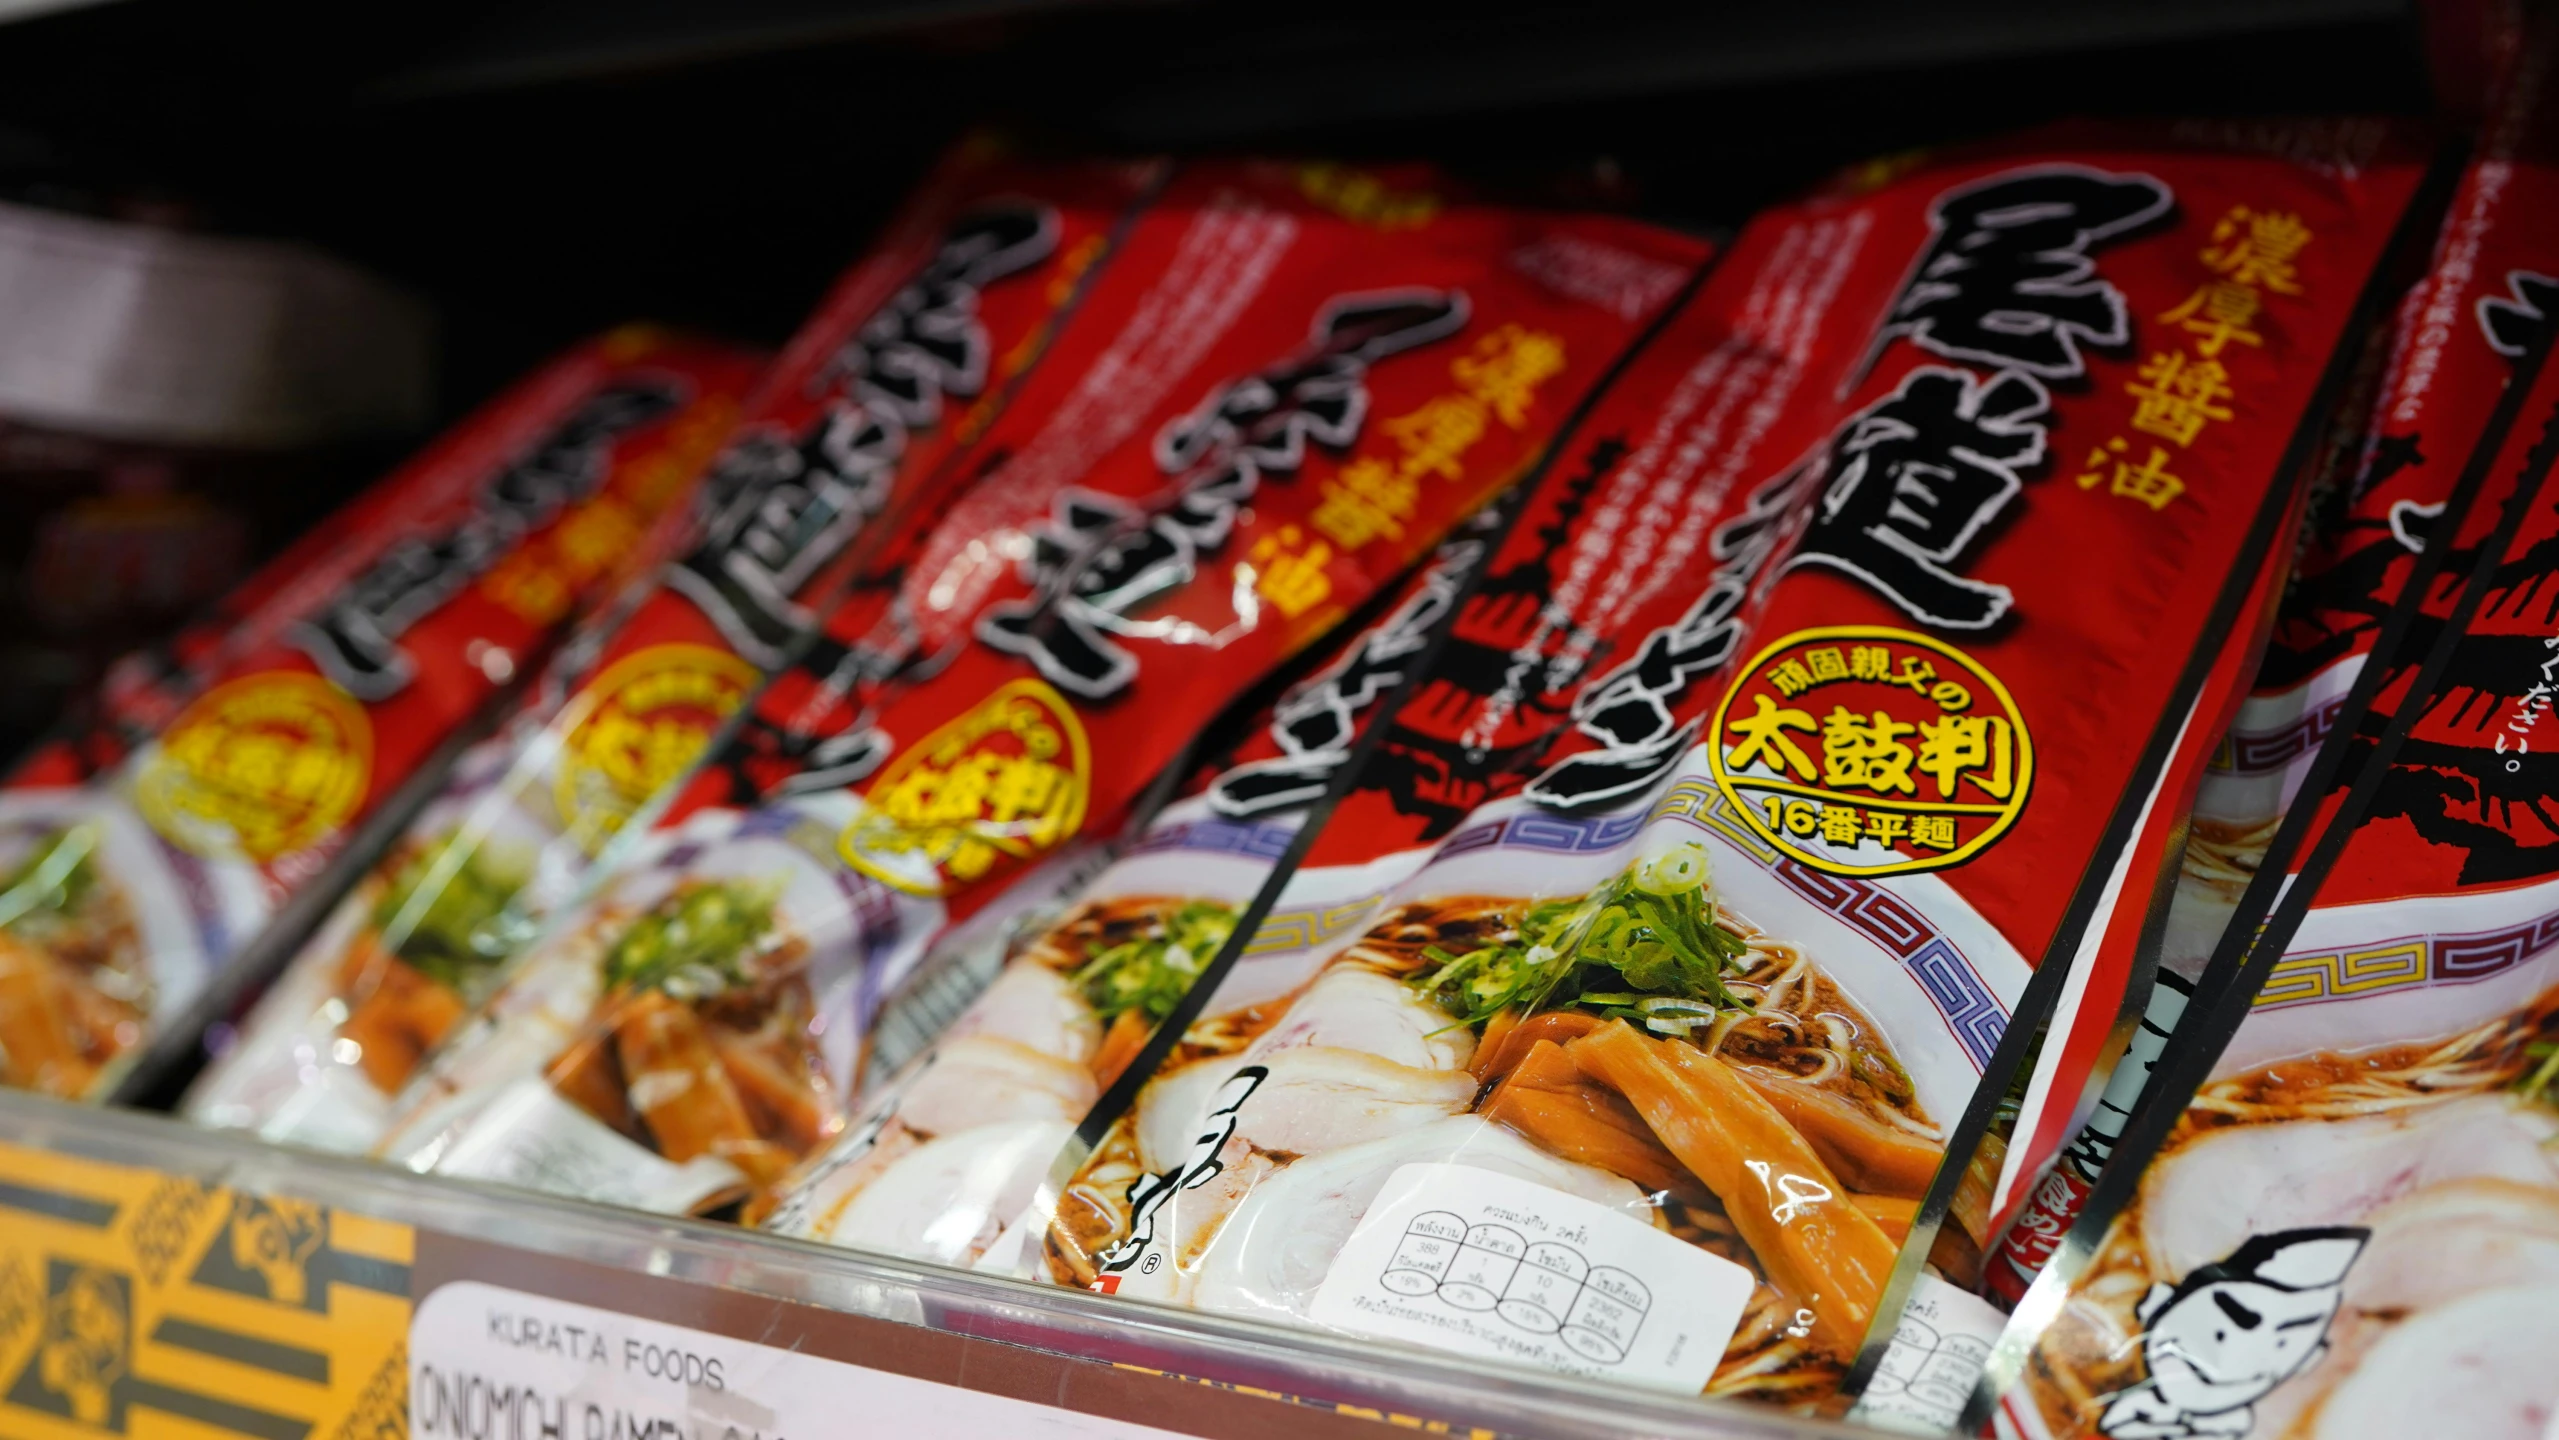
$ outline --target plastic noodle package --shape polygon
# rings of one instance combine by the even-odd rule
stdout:
[[[202,1123],[255,1129],[267,1137],[362,1152],[379,1141],[390,1102],[421,1059],[497,983],[514,951],[569,896],[627,818],[663,796],[895,530],[949,501],[966,441],[999,414],[1129,210],[1156,178],[1154,165],[1025,166],[983,140],[959,147],[864,258],[846,272],[756,388],[692,509],[685,546],[636,602],[561,655],[504,729],[463,756],[446,785],[346,896],[186,1098],[183,1112]]]
[[[318,608],[377,556],[388,538],[400,534],[400,516],[414,498],[417,471],[404,467],[327,514],[170,636],[113,662],[82,713],[39,742],[11,771],[12,782],[70,786],[107,773],[167,725],[228,663],[276,640],[283,631]],[[719,417],[708,409],[688,423],[715,432]]]
[[[1609,395],[1557,472],[1606,486],[1622,464],[1645,500],[1591,504],[1560,530],[1556,577],[1521,577],[1558,608],[1644,606],[1467,647],[1407,702],[1272,911],[1311,917],[1297,946],[1223,955],[1129,1110],[1087,1124],[1091,1153],[1058,1196],[1040,1271],[1060,1283],[1521,1362],[1658,1389],[1830,1405],[1860,1351],[1892,1333],[1891,1280],[1938,1228],[1922,1208],[2010,1078],[2009,1017],[2052,1002],[2121,899],[2139,820],[2296,506],[2297,443],[2424,166],[2387,126],[2306,126],[2262,149],[2211,129],[2072,129],[1873,172],[1753,222],[1693,304]],[[1941,1265],[1969,1270],[1989,1236],[1959,1224],[1934,1237]],[[2353,164],[2305,162],[2331,144]]]
[[[1396,594],[1382,619],[1357,633],[1253,723],[1226,768],[1208,767],[1042,925],[1020,927],[999,950],[1001,969],[956,1013],[933,1018],[934,999],[967,983],[947,941],[884,1008],[873,1034],[885,1038],[905,1024],[930,1040],[866,1093],[860,1113],[832,1143],[786,1182],[763,1228],[798,1237],[951,1264],[1015,1270],[1035,1190],[1097,1101],[1123,1075],[1233,933],[1365,727],[1446,627],[1509,506],[1498,503],[1441,548]]]
[[[2355,741],[2359,761],[2338,787],[2310,798],[2326,822],[2256,944],[2215,1001],[2191,1015],[2159,1071],[2166,1102],[2135,1117],[2062,1250],[2019,1306],[2002,1346],[1996,1424],[2003,1435],[2346,1437],[2421,1434],[2539,1438],[2559,1401],[2549,1362],[2559,1319],[2559,974],[2548,938],[2559,857],[2541,817],[2551,764],[2531,743],[2558,665],[2544,602],[2559,544],[2559,496],[2546,481],[2559,438],[2559,370],[2543,366],[2496,466],[2508,490],[2458,537],[2478,554],[2421,665],[2369,714]]]
[[[1834,301],[1860,250],[1861,227],[1797,218],[1748,231],[1703,289],[1621,376],[1538,484],[1458,616],[1448,644],[1393,716],[1249,946],[1220,961],[1130,1107],[1088,1116],[1082,1161],[1057,1196],[1038,1271],[1050,1279],[1120,1294],[1182,1300],[1242,1286],[1186,1260],[1236,1199],[1235,1181],[1268,1175],[1260,1151],[1297,1154],[1310,1179],[1387,1147],[1398,1133],[1436,1122],[1478,1168],[1534,1153],[1467,1115],[1480,1083],[1464,1064],[1476,1045],[1469,1025],[1422,990],[1370,971],[1319,974],[1325,959],[1378,920],[1389,888],[1442,846],[1467,854],[1501,831],[1462,823],[1539,781],[1651,793],[1677,762],[1710,677],[1737,644],[1741,614],[1805,519],[1816,487],[1801,482],[1753,487],[1753,471],[1819,441],[1801,402],[1839,379]],[[1267,1199],[1316,1236],[1310,1259],[1328,1261],[1345,1217],[1329,1197],[1283,1186]],[[1467,937],[1516,929],[1490,900],[1487,915],[1420,927],[1468,952]],[[1561,843],[1532,858],[1544,868],[1570,867],[1584,826],[1570,819],[1542,827]],[[1238,1119],[1227,1094],[1252,1082],[1260,1104],[1246,1114],[1302,1133],[1275,1138]],[[1367,1134],[1325,1134],[1334,1109]],[[1296,1293],[1237,1308],[1286,1311]],[[1479,978],[1489,986],[1518,973],[1510,964]]]
[[[473,727],[557,644],[582,609],[615,592],[667,508],[681,505],[758,364],[749,354],[633,327],[575,349],[493,400],[358,502],[362,518],[309,574],[284,579],[252,608],[260,632],[236,642],[191,702],[127,761],[85,784],[56,751],[14,776],[0,809],[0,1079],[60,1095],[93,1097],[186,1058],[202,1028],[283,956],[280,952],[369,850],[367,825],[415,805]]]
[[[499,1179],[672,1211],[760,1194],[842,1127],[869,1015],[938,936],[964,924],[1080,836],[1109,833],[1197,731],[1275,667],[1326,634],[1535,462],[1572,409],[1694,272],[1702,246],[1628,221],[1512,211],[1454,198],[1426,171],[1385,171],[1348,190],[1326,168],[1247,163],[1183,170],[1131,228],[1042,365],[980,443],[988,462],[884,589],[858,589],[829,620],[824,640],[772,686],[659,827],[545,935],[472,1025],[401,1096],[384,1153],[417,1169]]]
[[[2532,343],[2539,323],[2541,274],[2554,266],[2529,217],[2549,203],[2552,110],[2544,94],[2551,43],[2540,35],[2500,91],[2479,151],[2470,161],[2445,216],[2432,267],[2400,304],[2389,363],[2352,487],[2312,521],[2315,527],[2272,633],[2270,649],[2202,784],[2157,954],[2158,977],[2132,1048],[2047,1175],[2010,1174],[2031,1184],[1985,1280],[1988,1292],[2007,1305],[2021,1297],[2070,1225],[2136,1106],[2147,1081],[2220,947],[2259,924],[2288,855],[2261,881],[2269,849],[2307,782],[2316,794],[2343,761],[2369,698],[2390,691],[2424,657],[2475,554],[2449,543],[2428,554],[2428,541],[2497,506],[2514,473],[2489,466],[2518,413],[2524,390],[2542,359]],[[2042,1117],[2047,1147],[2070,1112],[2055,1109]]]

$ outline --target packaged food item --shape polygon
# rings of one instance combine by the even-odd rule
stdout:
[[[1390,889],[1445,845],[1463,855],[1500,840],[1506,820],[1459,829],[1474,814],[1516,809],[1553,845],[1542,860],[1568,864],[1586,828],[1578,817],[1551,819],[1518,803],[1519,791],[1542,776],[1589,776],[1648,795],[1678,759],[1757,594],[1807,518],[1819,488],[1786,464],[1818,445],[1847,346],[1836,302],[1862,254],[1866,228],[1852,218],[1785,215],[1754,224],[1695,295],[1617,379],[1542,476],[1458,614],[1445,650],[1425,669],[1292,875],[1250,945],[1215,958],[1194,1002],[1169,1012],[1183,1027],[1142,1059],[1155,1071],[1130,1102],[1088,1115],[1073,1176],[1054,1198],[1034,1270],[1046,1279],[1126,1295],[1185,1299],[1198,1285],[1182,1263],[1191,1235],[1223,1217],[1215,1179],[1206,1205],[1180,1192],[1186,1177],[1244,1174],[1215,1143],[1234,1127],[1231,1115],[1199,1128],[1202,1107],[1293,1008],[1327,958],[1375,921]],[[1392,1088],[1421,1089],[1418,1122],[1463,1109],[1477,1082],[1459,1067],[1473,1036],[1424,995],[1371,975],[1340,985],[1343,1019],[1375,1027],[1367,1046],[1322,1050],[1343,1072],[1343,1101],[1391,1128],[1413,1103]]]
[[[2002,1327],[2019,1258],[2039,1264],[2050,1248],[2041,1202],[2054,1194],[2051,1176],[2115,1133],[2102,1106],[2125,1086],[2137,1090],[2158,1038],[2147,1026],[2179,992],[2175,975],[2158,967],[2159,937],[2185,858],[2195,798],[2258,669],[2290,567],[2292,546],[2278,543],[2265,551],[2227,643],[2198,653],[2209,665],[2158,781],[2143,805],[2108,914],[2074,956],[2049,1020],[2013,1073],[1961,1172],[1940,1178],[1947,1195],[1944,1217],[1961,1235],[1945,1244],[1929,1239],[1924,1270],[1912,1278],[1891,1333],[1870,1345],[1847,1383],[1858,1397],[1850,1416],[1871,1425],[1916,1434],[1943,1433],[1961,1412]],[[2357,451],[2370,395],[2348,399],[2278,535],[2301,534],[2304,506]],[[2053,1139],[2101,1080],[2099,1111],[2057,1157]],[[1979,1237],[1996,1237],[1985,1256]],[[2137,996],[2156,1008],[2136,1011]],[[1920,1242],[1904,1240],[1905,1257]]]
[[[2290,569],[2288,547],[2278,544],[2265,552],[2229,644],[2218,648],[2159,781],[2140,816],[2123,875],[2123,892],[2075,965],[2049,1024],[1995,1112],[1948,1204],[1950,1215],[1969,1237],[1997,1236],[1993,1256],[1952,1252],[1934,1256],[1940,1278],[2008,1305],[2049,1251],[2053,1224],[2044,1206],[2059,1195],[2050,1176],[2100,1164],[2121,1119],[2108,1102],[2130,1102],[2161,1037],[2150,1028],[2191,984],[2159,964],[2160,935],[2193,848],[2194,808],[2216,761],[2227,755],[2226,733],[2257,673]],[[1996,1333],[1998,1310],[1939,1297],[1949,1323],[1963,1316],[1977,1329]],[[2098,1105],[2064,1150],[2058,1141],[2102,1078]],[[1962,1403],[1960,1391],[1940,1394],[1938,1409]],[[2127,1030],[2110,1070],[2103,1056]],[[2151,1008],[2133,1013],[2134,996]]]
[[[2425,166],[2387,125],[2266,129],[2080,127],[1858,171],[1833,189],[1755,220],[1701,294],[1698,331],[1680,325],[1607,397],[1590,436],[1665,427],[1688,474],[1685,507],[1635,506],[1575,580],[1610,598],[1653,584],[1651,630],[1576,627],[1499,656],[1457,750],[1486,749],[1515,715],[1566,715],[1500,782],[1397,749],[1401,715],[1279,902],[1324,917],[1298,954],[1211,971],[1199,1015],[1058,1203],[1042,1266],[1058,1282],[1501,1359],[1636,1386],[1817,1407],[1833,1400],[1853,1359],[1892,1330],[1887,1285],[1935,1226],[1921,1211],[2010,1081],[2009,1023],[2040,1024],[2123,898],[2135,834],[2291,514],[2317,399]],[[1959,1262],[1988,1238],[1956,1226],[1945,1243]],[[1427,689],[1403,710],[1438,726]]]
[[[2542,367],[2496,465],[2511,489],[2460,537],[2481,550],[2425,660],[2366,716],[2350,781],[2302,803],[2322,806],[2327,824],[2220,998],[2189,1017],[2159,1073],[2168,1101],[2135,1117],[2065,1247],[2020,1306],[2000,1349],[2023,1368],[1999,1374],[1998,1426],[2004,1435],[2541,1436],[2559,1400],[2549,1361],[2559,1307],[2559,973],[2550,944],[2559,855],[2543,816],[2552,779],[2537,729],[2558,664],[2542,594],[2559,551],[2559,495],[2546,478],[2559,442],[2559,367]]]
[[[1212,717],[1363,604],[1530,466],[1635,334],[1679,292],[1701,257],[1698,243],[1623,220],[1512,211],[1452,196],[1425,170],[1376,172],[1345,186],[1338,168],[1252,163],[1186,169],[1137,222],[1042,366],[985,438],[970,490],[902,565],[896,587],[859,591],[828,621],[826,642],[778,679],[660,827],[582,903],[562,912],[476,1024],[431,1062],[401,1099],[385,1154],[414,1166],[681,1211],[767,1187],[840,1127],[868,1015],[932,942],[1079,836],[1106,833]]]
[[[788,1180],[762,1229],[948,1264],[1017,1269],[1022,1220],[1042,1179],[1100,1098],[1122,1076],[1244,919],[1314,806],[1349,761],[1356,738],[1444,631],[1490,543],[1498,542],[1517,492],[1483,511],[1399,589],[1381,619],[1354,634],[1254,720],[1229,764],[1208,766],[1066,904],[1000,943],[993,977],[939,974],[971,967],[980,947],[940,945],[874,1025],[873,1074],[882,1071],[878,1046],[903,1023],[930,1037],[866,1093],[854,1122]],[[955,1013],[932,1002],[971,979],[984,988]],[[1284,926],[1255,943],[1285,945]]]
[[[10,771],[10,784],[74,785],[109,772],[167,724],[226,664],[273,641],[283,630],[322,605],[399,536],[401,517],[440,483],[434,470],[413,465],[400,467],[307,527],[271,558],[162,640],[111,663],[87,707],[34,746]]]
[[[2391,353],[2352,487],[2317,513],[2262,664],[2202,782],[2157,954],[2158,978],[2127,1056],[2048,1173],[2012,1166],[1997,1204],[2006,1230],[1984,1291],[2007,1306],[2020,1299],[2079,1211],[2218,949],[2243,943],[2274,900],[2274,887],[2310,837],[2307,813],[2261,871],[2305,783],[2316,796],[2337,778],[2370,697],[2388,692],[2433,646],[2451,599],[2476,561],[2475,550],[2427,540],[2455,534],[2479,507],[2492,516],[2514,474],[2492,468],[2542,358],[2532,343],[2548,293],[2540,272],[2554,267],[2532,218],[2550,202],[2553,111],[2545,93],[2551,37],[2541,34],[2510,73],[2444,218],[2430,269],[2399,304]],[[2032,1143],[2053,1148],[2073,1114],[2055,1106],[2029,1124]]]
[[[255,563],[302,529],[315,492],[343,499],[346,481],[367,478],[363,446],[237,454],[141,444],[22,425],[0,415],[0,574],[0,661],[14,681],[0,701],[0,752],[15,756],[50,741],[68,742],[100,719],[99,691],[122,656],[195,620],[253,573]]]
[[[758,365],[748,353],[633,327],[576,348],[501,395],[417,458],[365,503],[381,507],[312,577],[295,577],[255,612],[279,620],[293,591],[292,619],[235,650],[171,723],[107,777],[66,785],[42,767],[22,772],[0,799],[7,922],[0,926],[0,1079],[66,1096],[97,1096],[149,1048],[156,1066],[181,1056],[199,1028],[280,955],[265,953],[326,899],[337,870],[365,851],[365,828],[416,803],[473,723],[555,644],[579,610],[627,579],[626,562],[668,507],[680,504]]]
[[[1028,165],[976,140],[956,150],[866,256],[846,272],[758,386],[710,472],[682,550],[616,625],[565,651],[509,724],[455,765],[451,781],[349,892],[183,1102],[190,1118],[301,1143],[364,1151],[378,1141],[388,1104],[419,1061],[491,989],[515,947],[570,893],[626,818],[667,790],[899,525],[922,522],[960,490],[956,456],[1003,407],[1130,209],[1159,177],[1149,164]]]

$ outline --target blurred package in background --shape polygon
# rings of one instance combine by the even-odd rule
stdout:
[[[431,418],[431,321],[425,306],[387,284],[306,246],[188,232],[184,206],[0,182],[0,674],[0,753],[14,753],[85,694],[114,656],[153,640],[217,595],[370,472],[393,442]]]

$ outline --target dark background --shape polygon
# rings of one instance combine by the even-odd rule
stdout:
[[[777,343],[937,149],[966,125],[994,120],[1059,149],[1306,152],[1441,160],[1498,186],[1622,205],[1673,223],[1723,226],[1857,158],[2069,116],[2430,110],[2420,15],[2403,0],[2166,0],[1714,3],[1328,0],[1276,5],[1207,0],[546,0],[306,4],[275,0],[128,0],[0,27],[0,194],[130,214],[137,197],[209,230],[310,239],[412,287],[437,306],[444,332],[442,411],[451,416],[573,336],[628,318],[655,318]]]

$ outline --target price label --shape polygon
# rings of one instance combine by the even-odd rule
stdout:
[[[1174,1439],[1174,1432],[971,1390],[473,1282],[443,1285],[418,1306],[410,1333],[410,1434],[414,1440],[817,1440],[846,1433],[1130,1440]]]

